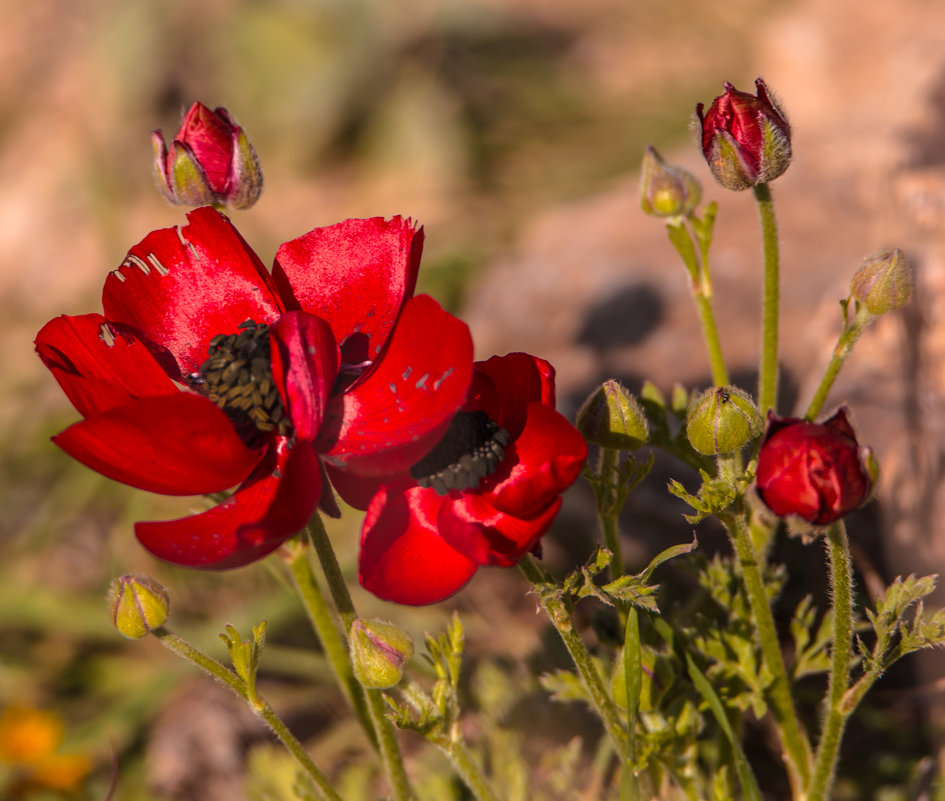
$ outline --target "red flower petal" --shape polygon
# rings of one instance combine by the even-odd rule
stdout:
[[[514,566],[528,553],[547,531],[560,509],[561,499],[556,497],[546,509],[530,519],[523,519],[501,512],[492,505],[492,496],[488,494],[466,493],[454,493],[442,506],[437,519],[438,530],[441,536],[448,544],[468,558],[481,565]]]
[[[347,337],[356,331],[369,337],[368,359],[375,359],[390,335],[404,302],[413,295],[423,244],[423,229],[416,229],[411,220],[397,216],[388,221],[382,218],[360,220],[354,219],[312,231],[281,246],[276,255],[273,276],[284,298],[294,298],[300,309],[330,322],[337,342],[342,345]]]
[[[797,447],[780,450],[760,463],[761,470],[758,471],[758,491],[764,501],[775,514],[781,516],[796,514],[813,523],[820,511],[821,501],[818,488],[812,481],[809,449],[800,442]]]
[[[241,566],[262,558],[304,527],[314,511],[320,494],[320,475],[317,455],[310,445],[304,443],[290,449],[284,437],[279,439],[274,459],[268,459],[241,488],[223,503],[203,513],[172,521],[138,523],[135,527],[136,536],[144,547],[155,556],[172,563],[207,569],[227,569]]]
[[[204,170],[211,189],[219,195],[225,191],[231,160],[233,127],[226,118],[220,115],[221,108],[215,113],[201,103],[195,102],[188,111],[183,120],[172,147],[186,146],[193,152],[195,160]]]
[[[273,379],[278,387],[283,403],[292,422],[294,431],[299,440],[312,441],[317,435],[321,426],[328,398],[338,372],[340,356],[338,348],[329,326],[324,320],[299,312],[288,312],[270,326],[270,336]]]
[[[319,447],[336,467],[363,475],[378,475],[402,472],[417,461],[434,446],[465,399],[472,372],[472,341],[467,325],[445,311],[429,296],[420,295],[407,302],[386,349],[372,370],[349,390],[329,403]]]
[[[506,461],[514,457],[513,467],[507,472],[501,470],[493,475],[500,480],[492,485],[488,479],[483,486],[489,488],[496,508],[520,518],[529,518],[539,513],[557,496],[573,483],[578,476],[586,459],[587,447],[585,440],[565,418],[553,409],[538,403],[530,403],[527,407],[526,423],[521,435],[511,446],[512,453],[507,452]]]
[[[355,509],[366,510],[374,496],[382,485],[405,481],[412,483],[406,470],[400,475],[394,476],[389,474],[380,476],[360,476],[340,470],[330,464],[326,464],[326,471],[332,485],[344,502]]]
[[[52,373],[73,405],[84,416],[103,412],[120,405],[135,397],[178,394],[179,390],[145,345],[133,336],[108,323],[101,314],[90,314],[76,317],[60,316],[47,323],[38,333],[35,344],[39,356]]]
[[[238,325],[248,319],[267,324],[281,313],[282,305],[269,275],[258,258],[227,219],[209,206],[188,213],[189,225],[154,231],[132,249],[120,268],[108,275],[103,292],[103,305],[107,319],[126,324],[140,331],[151,341],[167,348],[177,360],[182,375],[194,374],[206,358],[209,341],[214,335],[237,333]]]
[[[441,499],[431,490],[415,487],[404,490],[402,485],[381,488],[369,506],[362,529],[359,563],[359,580],[364,587],[380,598],[402,604],[421,605],[439,602],[461,589],[476,571],[478,565],[453,549],[438,535],[435,521]]]
[[[191,393],[177,392],[171,395],[137,399],[76,423],[52,439],[56,444],[77,460],[108,477],[137,488],[167,495],[194,495],[222,491],[236,485],[247,477],[259,461],[261,452],[248,449],[240,439],[226,415],[208,399]]]
[[[525,353],[517,352],[475,363],[476,372],[487,376],[498,389],[499,408],[491,408],[495,401],[490,390],[485,389],[486,381],[477,398],[475,382],[473,389],[470,408],[483,409],[502,427],[508,431],[514,441],[525,426],[526,407],[531,402],[539,402],[554,409],[555,403],[555,372],[551,364],[543,359]]]

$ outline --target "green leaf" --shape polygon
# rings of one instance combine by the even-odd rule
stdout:
[[[731,726],[721,701],[709,682],[699,669],[690,655],[686,655],[687,670],[694,685],[709,707],[730,744],[734,766],[738,775],[743,794],[746,801],[762,801],[761,793],[754,775],[743,751],[740,742]]]
[[[542,688],[551,694],[552,699],[556,701],[584,701],[592,703],[584,685],[575,673],[565,670],[559,670],[552,673],[547,673],[540,676],[539,681]]]

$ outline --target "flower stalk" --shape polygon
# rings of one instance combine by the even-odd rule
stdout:
[[[410,801],[413,797],[393,725],[386,715],[386,706],[380,691],[363,688],[359,685],[358,691],[351,691],[351,697],[356,698],[361,693],[366,700],[367,716],[359,711],[359,718],[368,736],[378,745],[385,772],[390,783],[395,801]],[[315,515],[306,531],[315,548],[347,638],[356,616],[353,603],[333,548],[319,516]],[[303,558],[293,562],[293,577],[297,569],[301,578],[296,583],[300,597],[318,636],[322,637],[318,622],[325,617],[327,611],[317,607],[325,604],[322,594],[301,591],[317,585],[310,558]],[[344,690],[347,673],[353,676],[348,649],[342,644],[343,658],[345,667],[335,671]],[[357,701],[352,702],[358,712]],[[335,636],[328,632],[330,640]]]
[[[759,369],[758,405],[763,414],[776,407],[778,383],[779,261],[779,247],[777,225],[770,188],[767,183],[759,183],[752,187],[758,208],[762,231],[764,262],[764,278],[762,320],[762,346]]]
[[[845,709],[844,702],[849,684],[851,663],[853,622],[851,561],[847,536],[843,522],[838,521],[830,526],[826,538],[833,607],[833,632],[831,664],[827,696],[825,700],[825,718],[816,754],[813,774],[807,796],[807,801],[827,801],[833,781],[839,748],[846,722],[852,711]]]
[[[834,383],[836,378],[858,339],[863,332],[876,317],[863,306],[858,309],[851,320],[845,320],[845,324],[832,353],[831,359],[804,415],[807,420],[812,420],[818,416]]]
[[[616,706],[610,697],[587,649],[579,635],[575,632],[571,616],[565,604],[560,600],[552,596],[546,596],[539,592],[538,596],[542,606],[561,637],[578,671],[602,722],[614,744],[615,749],[622,759],[626,757],[628,745],[627,733],[622,724]],[[520,571],[537,591],[540,586],[548,583],[548,578],[529,555],[519,562]]]
[[[223,683],[239,696],[248,702],[253,712],[263,720],[298,762],[312,780],[322,801],[343,801],[298,740],[274,711],[268,703],[254,692],[250,693],[245,681],[221,663],[205,654],[164,627],[159,627],[152,632],[164,646],[212,677]]]
[[[811,748],[801,728],[791,693],[790,684],[780,648],[776,627],[766,590],[759,560],[743,515],[737,513],[733,515],[721,514],[720,518],[728,531],[739,563],[755,625],[764,663],[772,677],[770,696],[774,716],[784,752],[785,762],[795,799],[801,799],[810,779]]]
[[[305,540],[299,538],[283,546],[279,552],[289,569],[296,592],[300,599],[307,616],[324,650],[340,688],[357,716],[362,727],[375,747],[377,743],[374,725],[366,701],[363,689],[354,676],[343,634],[321,590],[313,569],[311,547]]]
[[[718,386],[723,386],[729,383],[728,374],[722,350],[712,304],[713,292],[708,263],[708,253],[715,214],[714,203],[706,211],[703,221],[690,218],[699,246],[698,253],[693,242],[693,235],[682,221],[667,222],[667,231],[670,241],[679,254],[690,277],[690,289],[696,305],[710,361],[713,383]]]

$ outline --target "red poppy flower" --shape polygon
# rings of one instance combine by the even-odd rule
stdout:
[[[384,484],[369,498],[365,482],[349,481],[336,484],[345,499],[368,510],[362,529],[358,574],[362,585],[378,597],[404,604],[420,605],[438,602],[460,590],[481,565],[512,566],[536,546],[560,510],[560,495],[577,477],[586,458],[586,443],[574,427],[554,409],[554,370],[547,362],[522,352],[477,362],[467,403],[437,447],[411,469],[410,474]]]
[[[823,423],[791,418],[779,418],[769,413],[768,425],[759,453],[756,475],[757,490],[764,503],[778,516],[796,515],[816,526],[823,526],[838,520],[864,503],[870,495],[874,478],[871,471],[869,450],[860,447],[843,407]]]
[[[131,250],[119,269],[108,275],[103,294],[104,314],[55,318],[38,333],[37,351],[83,419],[52,439],[70,455],[104,475],[134,487],[174,496],[235,491],[214,509],[177,520],[136,523],[136,536],[151,553],[167,561],[202,568],[227,568],[246,564],[267,554],[305,525],[317,506],[338,514],[319,459],[332,464],[337,474],[402,471],[439,440],[466,396],[472,372],[472,345],[467,327],[426,296],[412,297],[424,237],[407,219],[351,220],[314,231],[280,247],[272,277],[225,216],[206,206],[188,214],[189,225],[154,231]]]

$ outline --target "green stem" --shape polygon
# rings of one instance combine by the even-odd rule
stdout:
[[[344,626],[345,633],[348,634],[356,617],[354,606],[346,582],[320,515],[316,514],[310,522],[307,531],[314,546],[337,610]]]
[[[610,697],[587,649],[579,635],[575,632],[570,614],[564,602],[550,595],[539,593],[538,597],[542,606],[560,635],[581,677],[593,704],[621,759],[625,759],[628,745],[626,732],[621,723],[617,708]],[[526,555],[519,564],[520,570],[536,590],[550,583],[547,577],[530,556]]]
[[[859,337],[874,317],[864,308],[860,308],[850,324],[845,324],[833,352],[830,362],[812,399],[805,415],[806,419],[813,420],[820,412],[838,374],[845,361]]]
[[[461,739],[457,736],[431,738],[430,741],[449,759],[460,778],[478,801],[500,801],[499,796],[494,792],[487,779],[471,755]]]
[[[378,745],[374,724],[366,702],[364,689],[354,676],[344,635],[319,586],[312,562],[312,550],[309,544],[303,540],[297,540],[282,547],[280,554],[290,570],[294,586],[309,620],[325,652],[339,685],[356,715],[362,727],[374,746]]]
[[[392,722],[386,717],[386,705],[381,692],[364,688],[368,711],[376,737],[385,771],[394,793],[394,801],[409,801],[413,796]],[[317,555],[347,636],[356,617],[356,612],[333,547],[322,522],[320,515],[316,514],[307,529]]]
[[[770,189],[767,183],[760,183],[753,187],[758,207],[762,231],[764,262],[764,279],[762,333],[762,348],[759,369],[759,380],[758,403],[762,414],[776,407],[778,376],[779,254],[777,224]]]
[[[623,676],[626,698],[627,738],[627,755],[621,770],[620,801],[640,801],[640,788],[636,772],[636,761],[637,757],[635,736],[636,720],[642,681],[642,655],[640,643],[639,615],[635,607],[630,607],[626,612],[626,620],[623,656]]]
[[[598,475],[606,488],[604,497],[598,498],[598,515],[605,545],[613,556],[610,568],[612,578],[616,579],[623,574],[623,561],[621,544],[617,519],[619,512],[616,496],[617,492],[617,467],[620,453],[617,449],[601,447],[599,455]]]
[[[831,526],[827,534],[827,543],[833,603],[833,634],[832,659],[826,703],[826,714],[820,739],[817,749],[814,770],[807,797],[809,801],[824,801],[828,798],[833,779],[840,743],[849,713],[844,708],[845,696],[849,685],[852,647],[853,615],[852,600],[852,574],[848,542],[843,522],[839,521]]]
[[[314,783],[323,801],[343,801],[303,747],[272,709],[270,705],[258,696],[251,700],[248,696],[245,682],[221,663],[208,656],[162,626],[152,632],[166,647],[214,678],[220,681],[249,703],[255,714],[262,718],[279,739],[296,759]]]
[[[394,801],[409,801],[414,797],[409,783],[396,735],[396,731],[391,721],[386,716],[387,707],[382,693],[377,690],[365,690],[372,719],[374,723],[376,735],[380,745],[380,751],[387,775],[392,787]]]
[[[720,516],[728,531],[739,562],[760,644],[764,663],[772,677],[770,692],[773,712],[784,751],[784,756],[795,799],[804,799],[803,793],[810,779],[810,746],[802,732],[792,696],[788,676],[781,653],[777,632],[758,559],[743,517]]]
[[[713,381],[718,386],[728,385],[728,377],[712,305],[713,292],[708,267],[708,243],[700,238],[701,259],[697,251],[688,228],[681,222],[667,224],[667,232],[670,240],[681,257],[690,277],[691,292],[695,301],[710,359]]]
[[[712,304],[712,291],[707,272],[704,276],[704,287],[698,291],[694,291],[694,298],[696,302],[700,320],[709,353],[713,383],[717,386],[725,386],[729,384],[729,379],[716,324]]]

